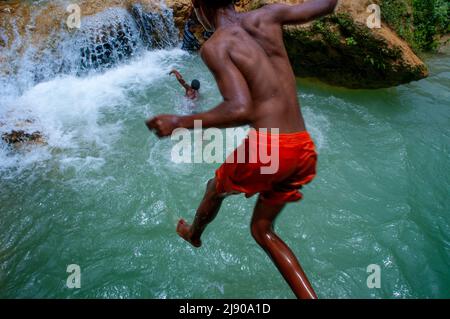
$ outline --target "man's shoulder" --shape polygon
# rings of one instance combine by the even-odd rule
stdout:
[[[256,9],[243,13],[240,13],[243,15],[243,19],[246,20],[250,21],[263,20],[267,20],[272,12],[275,7],[276,9],[277,3],[268,3],[270,4],[265,4],[262,6]]]
[[[204,43],[200,49],[200,56],[204,59],[208,57],[210,55],[214,53],[215,49],[215,43],[214,38],[213,40],[214,35]]]
[[[220,55],[226,52],[227,52],[228,45],[228,41],[226,35],[223,30],[219,30],[215,32],[211,38],[206,41],[202,46],[200,50],[200,54],[202,58],[207,58],[211,56],[215,56]]]

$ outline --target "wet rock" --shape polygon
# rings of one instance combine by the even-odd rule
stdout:
[[[175,29],[171,24],[173,20],[168,16],[168,12],[161,8],[157,8],[152,10],[145,9],[141,3],[132,5],[131,11],[139,30],[140,36],[143,42],[148,48],[159,49],[175,45],[177,37]]]
[[[37,131],[30,133],[26,132],[22,130],[14,130],[12,131],[7,133],[3,133],[2,136],[2,140],[6,143],[13,146],[16,146],[24,144],[31,144],[29,143],[38,144],[42,144],[44,143],[44,139],[42,135],[39,131]]]
[[[185,23],[189,18],[191,16],[192,10],[192,4],[191,0],[166,0],[167,4],[173,11],[174,21],[177,28],[180,32],[180,35],[182,35],[185,24]]]

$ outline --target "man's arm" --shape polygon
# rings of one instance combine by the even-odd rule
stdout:
[[[311,0],[304,3],[295,5],[281,4],[277,4],[267,5],[265,8],[269,14],[270,18],[275,22],[283,25],[290,24],[300,24],[308,22],[320,17],[324,16],[333,12],[339,0]]]
[[[182,76],[178,71],[174,69],[169,74],[169,75],[174,74],[179,83],[187,90],[191,89],[191,88],[185,81]]]
[[[246,80],[231,59],[226,51],[214,46],[206,44],[202,49],[201,55],[206,64],[213,74],[216,80],[219,89],[223,98],[223,102],[207,112],[186,116],[164,115],[160,115],[148,121],[147,126],[152,129],[156,130],[156,134],[161,137],[170,135],[175,128],[181,128],[194,129],[194,121],[201,120],[203,128],[215,127],[219,128],[234,127],[248,124],[252,101],[250,92]]]

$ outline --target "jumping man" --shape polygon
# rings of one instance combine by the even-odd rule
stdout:
[[[207,112],[186,116],[160,115],[148,120],[146,125],[160,137],[169,136],[177,128],[193,129],[195,120],[200,120],[204,128],[214,127],[223,128],[250,125],[252,138],[248,137],[238,149],[244,147],[247,159],[260,147],[266,147],[274,139],[278,141],[279,170],[267,176],[261,172],[262,163],[236,163],[228,160],[215,172],[215,177],[208,182],[205,195],[197,211],[192,226],[180,219],[177,229],[178,234],[195,247],[201,247],[201,236],[206,227],[216,216],[224,199],[231,194],[243,193],[248,197],[258,193],[258,198],[251,221],[251,233],[259,245],[267,252],[298,298],[317,298],[315,293],[293,252],[274,232],[274,221],[288,202],[299,201],[303,197],[299,190],[302,185],[309,183],[315,177],[317,156],[314,145],[306,129],[298,99],[295,79],[283,41],[282,26],[305,23],[333,12],[338,0],[314,0],[295,5],[273,4],[245,13],[236,13],[232,0],[192,0],[197,17],[207,31],[215,31],[213,35],[203,46],[200,53],[203,60],[214,75],[224,101]],[[278,134],[264,133],[271,129],[278,129]]]

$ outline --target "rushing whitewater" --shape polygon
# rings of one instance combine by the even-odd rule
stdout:
[[[102,112],[113,112],[115,107],[134,107],[130,103],[129,94],[151,86],[153,82],[165,77],[171,69],[174,60],[186,54],[177,48],[171,51],[155,51],[145,53],[138,59],[120,67],[84,77],[80,77],[73,75],[62,75],[52,80],[40,83],[29,89],[19,96],[6,96],[3,101],[8,100],[8,105],[0,107],[0,123],[4,123],[0,130],[6,132],[17,128],[27,119],[33,119],[33,123],[26,125],[25,129],[32,131],[43,132],[47,146],[33,146],[25,151],[41,153],[44,159],[48,156],[43,150],[71,148],[76,148],[83,144],[87,144],[93,147],[106,147],[109,139],[120,133],[121,120],[111,123],[102,123]],[[5,146],[1,152],[0,169],[12,165],[20,164],[23,150],[17,154]]]
[[[16,130],[24,131],[28,133],[38,132],[43,135],[47,147],[25,147],[26,151],[35,154],[26,156],[35,160],[49,156],[46,151],[57,148],[75,147],[75,138],[83,137],[96,145],[105,145],[105,141],[108,137],[107,127],[98,128],[98,114],[100,109],[117,105],[127,99],[123,92],[133,81],[139,85],[148,84],[165,72],[164,65],[160,65],[167,56],[183,54],[176,50],[168,54],[146,51],[150,49],[158,49],[176,47],[178,40],[178,32],[174,25],[172,11],[161,1],[158,12],[146,12],[139,3],[133,6],[131,12],[121,8],[110,8],[92,16],[83,17],[79,30],[70,30],[63,25],[67,22],[61,19],[43,43],[34,44],[30,31],[20,36],[16,27],[14,40],[9,48],[4,48],[2,54],[14,63],[2,65],[0,80],[2,95],[0,102],[0,135]],[[3,143],[1,147],[1,159],[0,168],[28,163],[20,158],[25,150],[13,151]],[[128,63],[123,69],[107,72],[112,66]],[[42,8],[34,6],[33,19],[42,13]],[[83,129],[72,127],[74,122],[86,124]],[[25,52],[21,55],[17,54],[19,47],[25,47]],[[6,37],[5,33],[1,32],[2,36]]]

